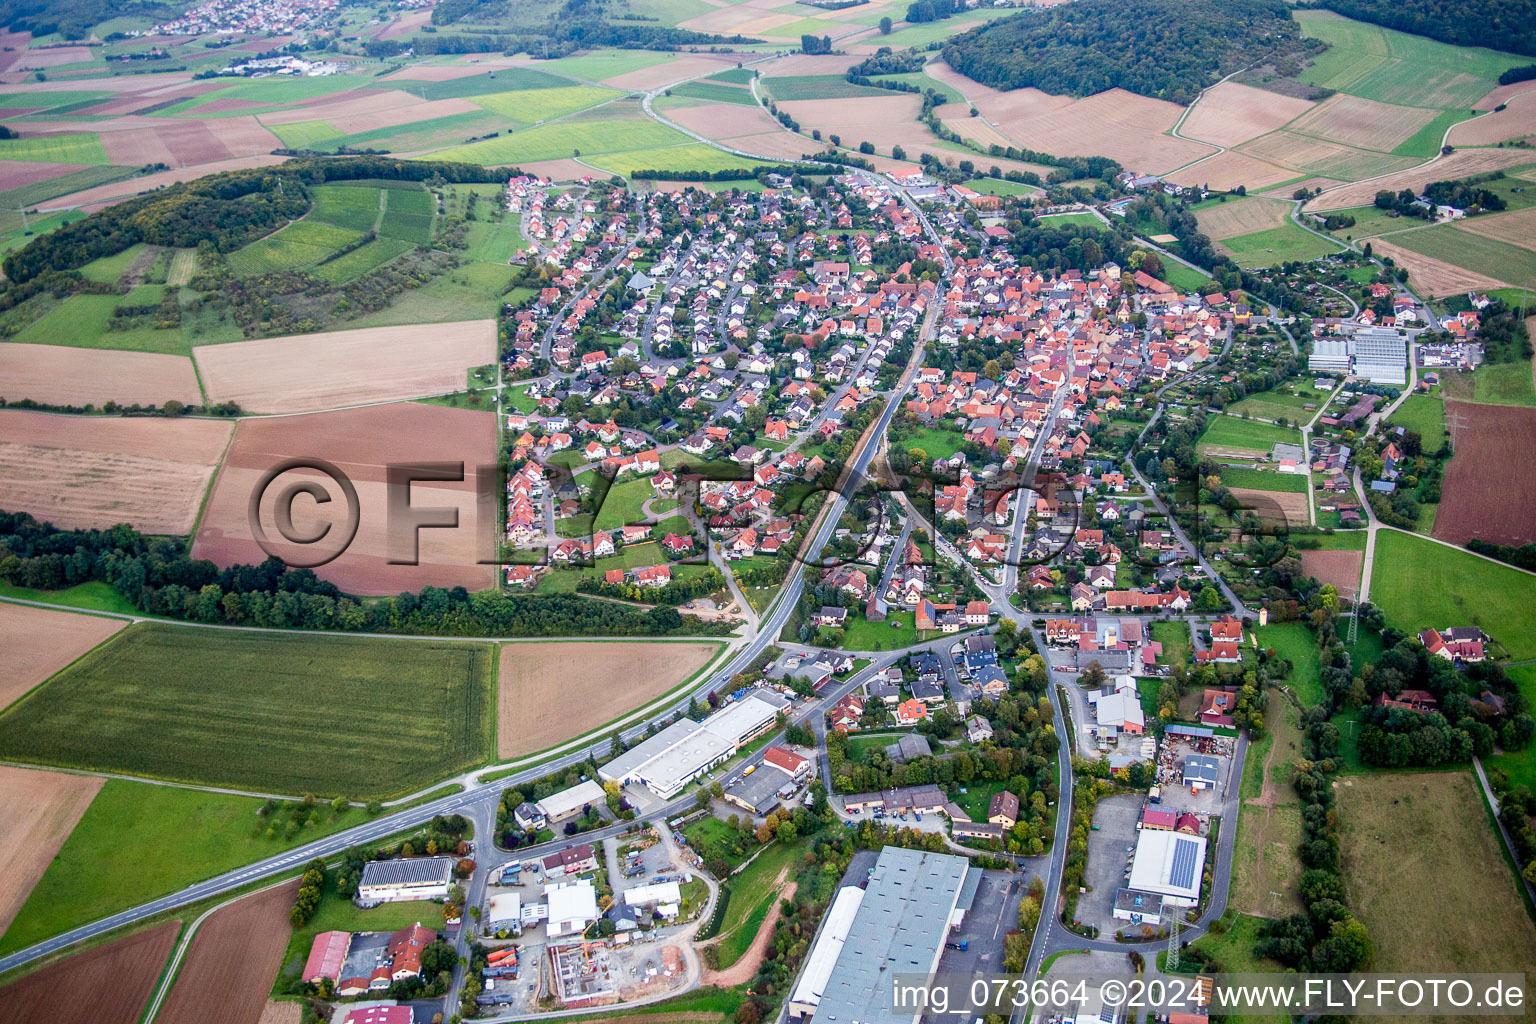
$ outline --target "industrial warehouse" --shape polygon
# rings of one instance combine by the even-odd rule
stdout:
[[[745,698],[727,705],[701,722],[683,718],[645,740],[599,769],[600,778],[625,785],[633,783],[646,786],[664,799],[670,799],[710,768],[727,760],[744,745],[773,729],[777,715],[789,704],[785,698],[771,690],[760,688]]]

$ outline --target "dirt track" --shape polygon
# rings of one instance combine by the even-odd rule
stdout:
[[[789,882],[779,893],[752,944],[739,960],[728,969],[715,971],[705,967],[701,983],[729,987],[746,983],[754,976],[772,939],[777,924],[781,915],[781,901],[793,900],[797,890],[797,883]],[[787,873],[787,869],[775,884],[780,885]]]

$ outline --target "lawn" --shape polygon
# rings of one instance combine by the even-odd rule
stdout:
[[[889,611],[885,622],[871,623],[856,611],[849,615],[842,645],[844,650],[891,650],[910,646],[922,639],[915,628],[915,616],[912,611],[893,609]]]
[[[927,455],[929,460],[945,459],[955,454],[959,450],[964,438],[960,432],[930,427],[917,430],[898,441],[892,443],[901,445],[902,450],[920,449]]]
[[[1528,748],[1519,752],[1495,754],[1483,760],[1486,766],[1504,772],[1513,785],[1526,785],[1536,792],[1536,750]],[[1536,707],[1536,665],[1515,666],[1506,670],[1511,681],[1515,683],[1529,707]]]
[[[1204,273],[1191,268],[1173,260],[1164,260],[1164,278],[1166,282],[1183,291],[1204,291],[1211,282],[1210,277]]]
[[[1250,413],[1255,416],[1270,419],[1283,418],[1306,421],[1317,411],[1304,408],[1309,404],[1316,406],[1325,401],[1331,393],[1330,389],[1317,390],[1312,387],[1310,381],[1297,380],[1281,384],[1267,391],[1252,394],[1228,407],[1232,414]]]
[[[105,611],[138,616],[144,614],[107,583],[98,581],[91,581],[60,590],[40,591],[0,582],[0,596],[89,611]]]
[[[1471,771],[1453,772],[1376,773],[1346,778],[1337,788],[1341,873],[1351,909],[1366,927],[1375,945],[1371,970],[1383,972],[1462,971],[1523,971],[1536,961],[1536,934]],[[1404,923],[1400,911],[1403,892],[1433,892],[1438,907],[1476,907],[1475,913],[1439,913],[1420,922]]]
[[[712,816],[706,816],[687,825],[681,830],[689,845],[706,861],[716,857],[722,859],[733,868],[744,860],[757,846],[755,839],[748,838],[746,845],[738,841],[737,834],[725,822]]]
[[[1237,264],[1245,268],[1272,266],[1291,261],[1310,261],[1337,251],[1341,248],[1338,244],[1327,241],[1293,224],[1286,224],[1278,227],[1224,239],[1217,244],[1217,248],[1230,252]]]
[[[1438,450],[1446,435],[1444,401],[1438,396],[1416,394],[1408,396],[1388,420],[1390,426],[1399,426],[1417,433],[1421,436],[1424,451],[1431,453]]]
[[[1067,213],[1046,215],[1038,218],[1041,225],[1047,227],[1062,228],[1074,225],[1080,225],[1100,229],[1104,227],[1104,223],[1092,214],[1087,212],[1071,212]]]
[[[575,593],[578,581],[584,577],[601,579],[607,571],[618,568],[629,569],[667,563],[669,556],[654,541],[625,546],[612,556],[597,559],[593,565],[576,567],[556,567],[547,573],[537,589],[538,594]],[[674,579],[708,571],[707,565],[673,565]]]
[[[890,96],[890,91],[850,83],[841,75],[813,75],[809,76],[764,76],[759,81],[759,90],[766,93],[778,102],[880,96]]]
[[[1210,446],[1268,453],[1276,443],[1301,444],[1301,436],[1298,430],[1226,415],[1212,415],[1208,418],[1206,430],[1197,441],[1198,449]]]
[[[954,802],[969,815],[973,821],[983,821],[987,820],[991,800],[994,795],[1006,788],[1005,780],[995,780],[988,782],[975,781],[964,787],[965,792],[960,792],[960,787],[956,787],[950,794]]]
[[[1181,662],[1187,665],[1192,664],[1192,640],[1188,624],[1182,621],[1156,621],[1151,624],[1151,638],[1163,645],[1163,653],[1158,659],[1158,664],[1171,665]]]
[[[31,161],[91,165],[108,165],[110,161],[97,134],[92,132],[76,133],[0,140],[0,160]]]
[[[690,139],[682,133],[653,121],[579,119],[533,127],[506,135],[437,152],[423,159],[458,161],[491,165],[511,165],[524,162],[646,150],[689,143]]]
[[[1289,493],[1306,493],[1309,482],[1308,475],[1296,473],[1285,474],[1272,471],[1226,466],[1222,466],[1220,472],[1223,483],[1228,487],[1247,488],[1265,491]]]
[[[317,822],[290,835],[286,827],[268,839],[266,821],[259,813],[264,803],[261,799],[109,779],[85,812],[0,942],[0,952],[7,953],[64,931],[179,890],[194,883],[368,820],[360,808],[349,808],[336,816],[326,804],[316,804]]]
[[[0,716],[0,755],[17,760],[272,792],[365,798],[409,792],[483,761],[492,747],[492,652],[489,645],[320,635],[304,636],[204,630],[157,624],[131,626],[66,669]]]
[[[1536,658],[1536,577],[1458,549],[1391,530],[1381,530],[1377,536],[1370,600],[1382,609],[1388,622],[1411,634],[1424,629],[1463,625],[1477,625],[1506,648],[1514,661]]]
[[[596,530],[612,530],[621,526],[641,523],[644,518],[642,507],[646,501],[657,495],[649,477],[641,477],[613,483],[596,515]],[[658,559],[664,561],[665,555]]]
[[[1405,248],[1508,283],[1517,287],[1536,287],[1536,251],[1478,235],[1451,224],[1442,224],[1391,236],[1390,241]]]
[[[1261,647],[1275,650],[1278,656],[1290,662],[1293,669],[1285,681],[1292,687],[1303,706],[1308,707],[1322,700],[1324,695],[1320,680],[1320,656],[1314,635],[1306,626],[1298,622],[1271,624],[1257,628],[1256,633]]]

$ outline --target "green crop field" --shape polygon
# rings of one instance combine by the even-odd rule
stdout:
[[[16,760],[274,792],[375,797],[411,791],[484,761],[492,745],[492,653],[489,645],[318,635],[308,636],[203,630],[157,624],[133,625],[81,659],[0,716],[0,756]]]
[[[344,133],[329,122],[322,120],[313,120],[279,125],[273,125],[269,128],[283,142],[284,146],[293,149],[310,149],[317,148],[319,144],[342,137]]]
[[[1393,155],[1426,158],[1432,157],[1438,154],[1444,141],[1445,133],[1454,125],[1469,118],[1471,112],[1465,109],[1443,110],[1436,117],[1398,145],[1391,151]]]
[[[853,85],[840,75],[816,75],[812,76],[764,76],[759,82],[759,91],[766,91],[776,102],[892,95],[889,91],[870,87]]]
[[[1388,420],[1390,425],[1403,427],[1419,433],[1425,452],[1437,451],[1446,436],[1444,401],[1437,396],[1415,394],[1408,396]]]
[[[702,143],[687,144],[608,154],[592,158],[591,163],[611,172],[627,175],[639,170],[714,171],[773,166],[772,163],[731,154]]]
[[[378,232],[381,237],[390,238],[421,245],[429,244],[431,240],[434,211],[433,197],[424,190],[416,189],[386,191],[385,210],[379,222]]]
[[[392,152],[415,152],[463,144],[470,139],[507,129],[509,125],[504,118],[483,110],[477,110],[413,122],[401,125],[383,127],[327,140],[315,147],[324,151],[334,151],[343,146],[374,149]]]
[[[1390,530],[1378,532],[1369,599],[1383,611],[1388,623],[1413,634],[1423,629],[1475,624],[1506,648],[1514,660],[1536,659],[1536,577],[1442,544]]]
[[[1295,12],[1305,36],[1321,39],[1331,45],[1298,76],[1305,82],[1383,102],[1424,107],[1469,108],[1496,84],[1497,76],[1509,68],[1529,63],[1529,59],[1488,49],[1456,46],[1342,17],[1327,11],[1307,10]]]
[[[318,822],[289,833],[286,817],[279,815],[275,836],[267,837],[268,820],[261,815],[262,799],[109,779],[74,828],[0,941],[0,953],[7,953],[86,923],[176,891],[198,881],[366,821],[363,810],[350,807],[338,815],[323,803],[313,808]],[[174,837],[176,857],[163,856],[168,838]]]
[[[619,49],[589,51],[578,56],[565,57],[547,62],[541,62],[541,66],[575,78],[596,81],[640,70],[673,60],[673,55],[654,51]]]
[[[1293,224],[1286,224],[1278,227],[1225,239],[1217,244],[1218,248],[1230,252],[1237,263],[1245,268],[1277,265],[1288,261],[1308,261],[1339,251],[1340,247]]]
[[[538,126],[495,138],[453,148],[432,154],[431,159],[478,163],[490,166],[570,157],[577,153],[584,155],[615,153],[684,144],[690,141],[686,135],[653,121],[617,120],[574,120]]]
[[[381,237],[348,253],[313,268],[310,272],[314,277],[336,284],[345,284],[416,248],[411,243],[392,238]]]
[[[102,91],[75,90],[46,91],[0,94],[0,111],[4,111],[40,109],[46,111],[83,104],[88,105],[113,98],[114,94]]]
[[[759,105],[749,89],[732,85],[716,84],[706,81],[696,81],[685,83],[667,90],[669,95],[689,97],[752,106]]]
[[[1210,415],[1206,429],[1199,439],[1197,446],[1215,446],[1268,452],[1275,443],[1301,444],[1301,436],[1298,430],[1280,427],[1270,424],[1223,415]]]
[[[1466,269],[1502,280],[1518,287],[1536,287],[1536,251],[1478,235],[1451,224],[1442,224],[1392,236],[1391,242],[1427,256],[1445,261]]]
[[[14,139],[0,140],[0,160],[33,161],[107,166],[110,162],[97,133],[84,132],[46,136],[33,136]]]
[[[494,93],[550,88],[563,88],[573,84],[569,79],[541,70],[520,67],[489,70],[483,75],[478,74],[440,81],[400,80],[373,83],[370,88],[398,89],[428,100],[474,97],[477,101],[482,97]]]
[[[231,267],[241,276],[252,276],[275,271],[310,267],[320,263],[341,249],[358,240],[361,234],[329,223],[309,219],[292,222],[283,229],[231,253],[228,258]]]
[[[358,78],[338,75],[295,78],[269,78],[242,80],[237,84],[196,97],[198,105],[219,99],[229,99],[277,105],[312,99],[352,89],[359,85]]]
[[[750,83],[753,79],[756,73],[753,69],[745,68],[733,68],[708,76],[706,80],[711,81],[743,85]]]
[[[472,101],[489,111],[525,124],[563,116],[621,96],[617,91],[587,85],[568,85],[562,87],[527,89],[475,96]]]
[[[307,219],[313,221],[320,221],[354,232],[365,232],[372,230],[382,207],[381,190],[357,187],[318,186],[311,189],[314,205]]]
[[[1307,474],[1284,474],[1272,471],[1223,466],[1220,471],[1222,481],[1227,487],[1246,488],[1273,492],[1296,493],[1306,493],[1309,483]]]

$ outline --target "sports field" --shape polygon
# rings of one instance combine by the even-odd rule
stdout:
[[[1233,467],[1222,467],[1220,475],[1224,483],[1230,488],[1244,488],[1267,491],[1305,494],[1308,487],[1308,477],[1305,473],[1284,474],[1272,471]]]
[[[1536,577],[1455,548],[1391,530],[1378,532],[1369,600],[1381,608],[1389,624],[1410,633],[1453,625],[1476,625],[1507,649],[1513,660],[1536,658]]]
[[[483,761],[491,748],[491,648],[473,643],[419,642],[322,635],[304,636],[215,631],[142,623],[122,632],[0,716],[0,755],[17,760],[275,792],[364,798],[409,792]]]
[[[1197,442],[1197,448],[1203,451],[1208,448],[1239,450],[1268,453],[1276,443],[1300,444],[1301,436],[1298,430],[1280,427],[1254,420],[1247,420],[1225,415],[1210,415],[1206,429]]]

